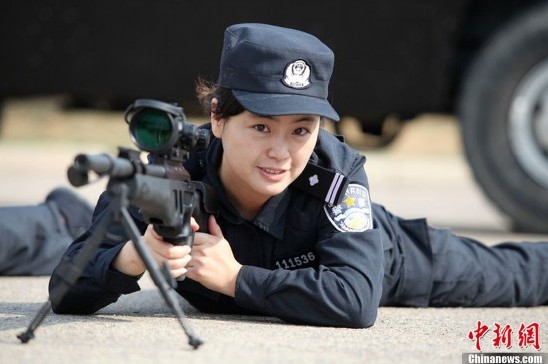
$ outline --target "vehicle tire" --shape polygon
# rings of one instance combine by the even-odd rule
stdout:
[[[499,31],[478,55],[464,81],[458,111],[461,120],[464,149],[476,179],[491,201],[511,218],[513,230],[548,234],[548,6],[545,5],[530,12],[523,13]]]

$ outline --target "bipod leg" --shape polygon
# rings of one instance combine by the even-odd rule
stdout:
[[[34,332],[49,313],[51,308],[51,303],[48,299],[41,307],[25,331],[17,335],[17,337],[22,343],[26,343],[30,340],[34,338]]]
[[[81,250],[76,254],[72,260],[65,257],[56,270],[53,276],[59,280],[55,288],[51,292],[47,302],[45,302],[37,313],[25,332],[23,332],[17,336],[23,344],[34,338],[34,332],[49,313],[52,306],[52,302],[56,304],[61,302],[65,295],[75,283],[92,256],[96,251],[100,245],[106,233],[108,227],[112,219],[112,214],[110,208],[100,221],[96,230],[97,234],[93,234],[87,243],[83,245]]]
[[[180,306],[178,300],[178,295],[174,289],[173,285],[168,280],[168,278],[163,275],[152,254],[147,247],[142,237],[138,232],[138,230],[126,209],[122,209],[122,222],[127,233],[131,238],[153,281],[160,291],[166,303],[177,317],[181,326],[188,337],[188,343],[195,349],[199,347],[203,342],[195,333],[187,321],[183,310]]]

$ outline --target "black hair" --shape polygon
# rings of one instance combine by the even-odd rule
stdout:
[[[209,115],[212,111],[217,118],[228,118],[232,116],[237,115],[246,110],[244,108],[235,97],[231,89],[221,87],[211,82],[202,79],[198,79],[196,89],[196,95],[205,113]],[[214,97],[218,101],[215,110],[211,110],[211,102]]]

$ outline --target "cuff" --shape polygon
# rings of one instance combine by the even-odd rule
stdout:
[[[127,275],[116,270],[112,268],[108,268],[105,274],[105,289],[114,293],[127,294],[135,292],[141,290],[138,281],[142,275],[136,277]]]
[[[237,305],[249,309],[262,312],[266,311],[265,299],[267,295],[267,284],[265,284],[268,280],[271,271],[266,269],[252,266],[243,266],[240,270],[237,277],[235,295],[235,301]]]
[[[97,260],[97,264],[103,268],[99,270],[103,273],[99,280],[103,282],[105,290],[115,293],[122,294],[128,294],[140,290],[138,282],[142,275],[137,277],[124,274],[113,268],[112,267],[112,263],[122,248],[124,244],[120,244],[112,248],[102,252],[99,259]]]

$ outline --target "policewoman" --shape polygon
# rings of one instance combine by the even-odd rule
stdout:
[[[490,248],[470,239],[454,236],[447,230],[429,227],[424,219],[402,220],[371,201],[363,156],[321,128],[323,118],[338,120],[339,116],[327,100],[329,82],[334,66],[334,53],[315,36],[295,30],[261,24],[236,24],[226,30],[217,84],[199,83],[197,96],[211,116],[209,127],[215,137],[206,151],[195,153],[186,165],[193,179],[205,181],[217,191],[220,206],[218,214],[209,218],[209,233],[196,232],[193,248],[168,244],[143,222],[138,210],[132,208],[131,213],[158,263],[166,262],[173,276],[187,275],[178,284],[177,291],[198,309],[207,312],[270,315],[295,323],[350,327],[367,327],[374,324],[379,305],[428,306],[494,306],[537,305],[548,303],[548,243],[509,243]],[[103,243],[74,287],[53,310],[58,313],[92,313],[117,300],[121,295],[139,291],[138,281],[146,269],[134,247],[119,227],[114,227],[110,239]],[[96,223],[71,245],[65,254],[70,258],[84,245],[96,227]],[[95,210],[95,222],[109,205],[108,196],[102,195]],[[54,272],[49,289],[59,283]]]

